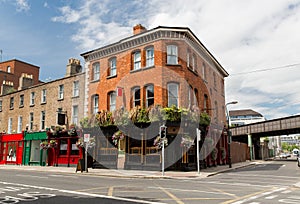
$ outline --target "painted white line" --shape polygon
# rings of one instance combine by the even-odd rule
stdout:
[[[287,194],[293,192],[291,190],[287,190],[280,193],[284,194]]]
[[[240,204],[248,202],[258,198],[260,198],[266,195],[282,191],[286,190],[286,188],[280,188],[267,192],[262,193],[248,198],[232,203],[233,204]]]
[[[272,195],[274,196],[269,196],[264,199],[269,199],[270,200],[275,198],[279,196],[277,195]]]
[[[34,188],[44,190],[56,191],[60,192],[65,193],[76,195],[93,197],[98,198],[102,198],[118,200],[123,201],[133,202],[147,204],[162,204],[164,203],[146,201],[142,200],[132,199],[118,197],[101,195],[92,193],[81,192],[69,190],[59,189],[51,188],[47,187],[30,185],[26,184],[14,183],[0,181],[0,184],[7,185],[12,185],[24,187]]]
[[[16,174],[16,176],[20,177],[24,177],[37,178],[43,179],[47,179],[50,177],[42,176],[36,176],[30,175],[20,174]]]
[[[163,189],[173,191],[188,192],[194,192],[199,193],[197,192],[211,194],[220,195],[224,195],[235,196],[235,194],[225,193],[219,192],[203,191],[199,190],[185,189],[168,188],[167,188],[163,188]],[[150,189],[161,189],[161,187],[147,187]]]

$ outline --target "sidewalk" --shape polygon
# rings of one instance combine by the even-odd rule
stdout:
[[[184,171],[165,171],[163,176],[161,171],[152,171],[134,170],[112,169],[95,169],[89,168],[87,172],[75,172],[76,167],[65,167],[43,166],[29,166],[7,165],[0,165],[0,169],[11,169],[27,171],[37,171],[44,172],[61,173],[85,175],[112,177],[136,178],[153,179],[199,179],[204,178],[235,169],[242,168],[247,166],[256,165],[264,161],[247,161],[245,162],[236,163],[232,164],[232,168],[229,168],[228,165],[223,165],[215,167],[212,167],[200,170],[200,174],[196,171],[182,172]]]

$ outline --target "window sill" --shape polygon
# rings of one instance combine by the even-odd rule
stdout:
[[[14,110],[14,108],[10,108],[10,110]]]
[[[23,108],[24,106],[25,105],[20,105],[19,108]]]
[[[95,83],[100,81],[100,79],[96,79],[98,80],[92,80],[91,83]]]
[[[47,103],[45,102],[41,102],[41,105],[45,105]]]
[[[142,69],[144,70],[146,70],[151,69],[156,67],[153,65],[151,66],[149,66]]]
[[[194,70],[190,67],[188,67],[188,70],[194,74],[194,75],[199,76],[196,70],[194,68]]]
[[[30,104],[30,107],[34,107],[36,105],[34,104]]]
[[[60,101],[64,100],[64,98],[59,98],[56,100]]]
[[[78,96],[72,96],[72,99],[79,98],[79,94]]]
[[[108,76],[107,75],[106,79],[116,78],[117,77],[117,73],[116,75]]]
[[[181,67],[183,65],[179,64],[170,64],[166,63],[166,66],[180,66]]]
[[[131,69],[130,73],[134,73],[142,71],[141,67],[140,69],[132,70]]]

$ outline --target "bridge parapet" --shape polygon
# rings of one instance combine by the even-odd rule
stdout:
[[[300,133],[300,115],[295,115],[297,116],[290,116],[288,117],[271,120],[256,123],[235,127],[231,128],[232,136],[240,136],[244,135],[253,134],[264,136],[273,136],[280,135],[293,134]]]

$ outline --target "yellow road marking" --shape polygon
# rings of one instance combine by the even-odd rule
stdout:
[[[176,203],[180,204],[184,204],[184,202],[182,201],[174,195],[163,188],[161,187],[159,187],[160,189],[175,201],[176,201]]]
[[[225,192],[225,191],[218,189],[214,188],[210,188],[209,186],[209,190],[210,189],[215,192],[216,192],[216,191],[221,193],[225,195],[227,195],[231,197],[234,197],[236,199],[239,197],[234,194]]]
[[[113,194],[114,187],[109,187],[107,195],[110,196],[114,195]]]

